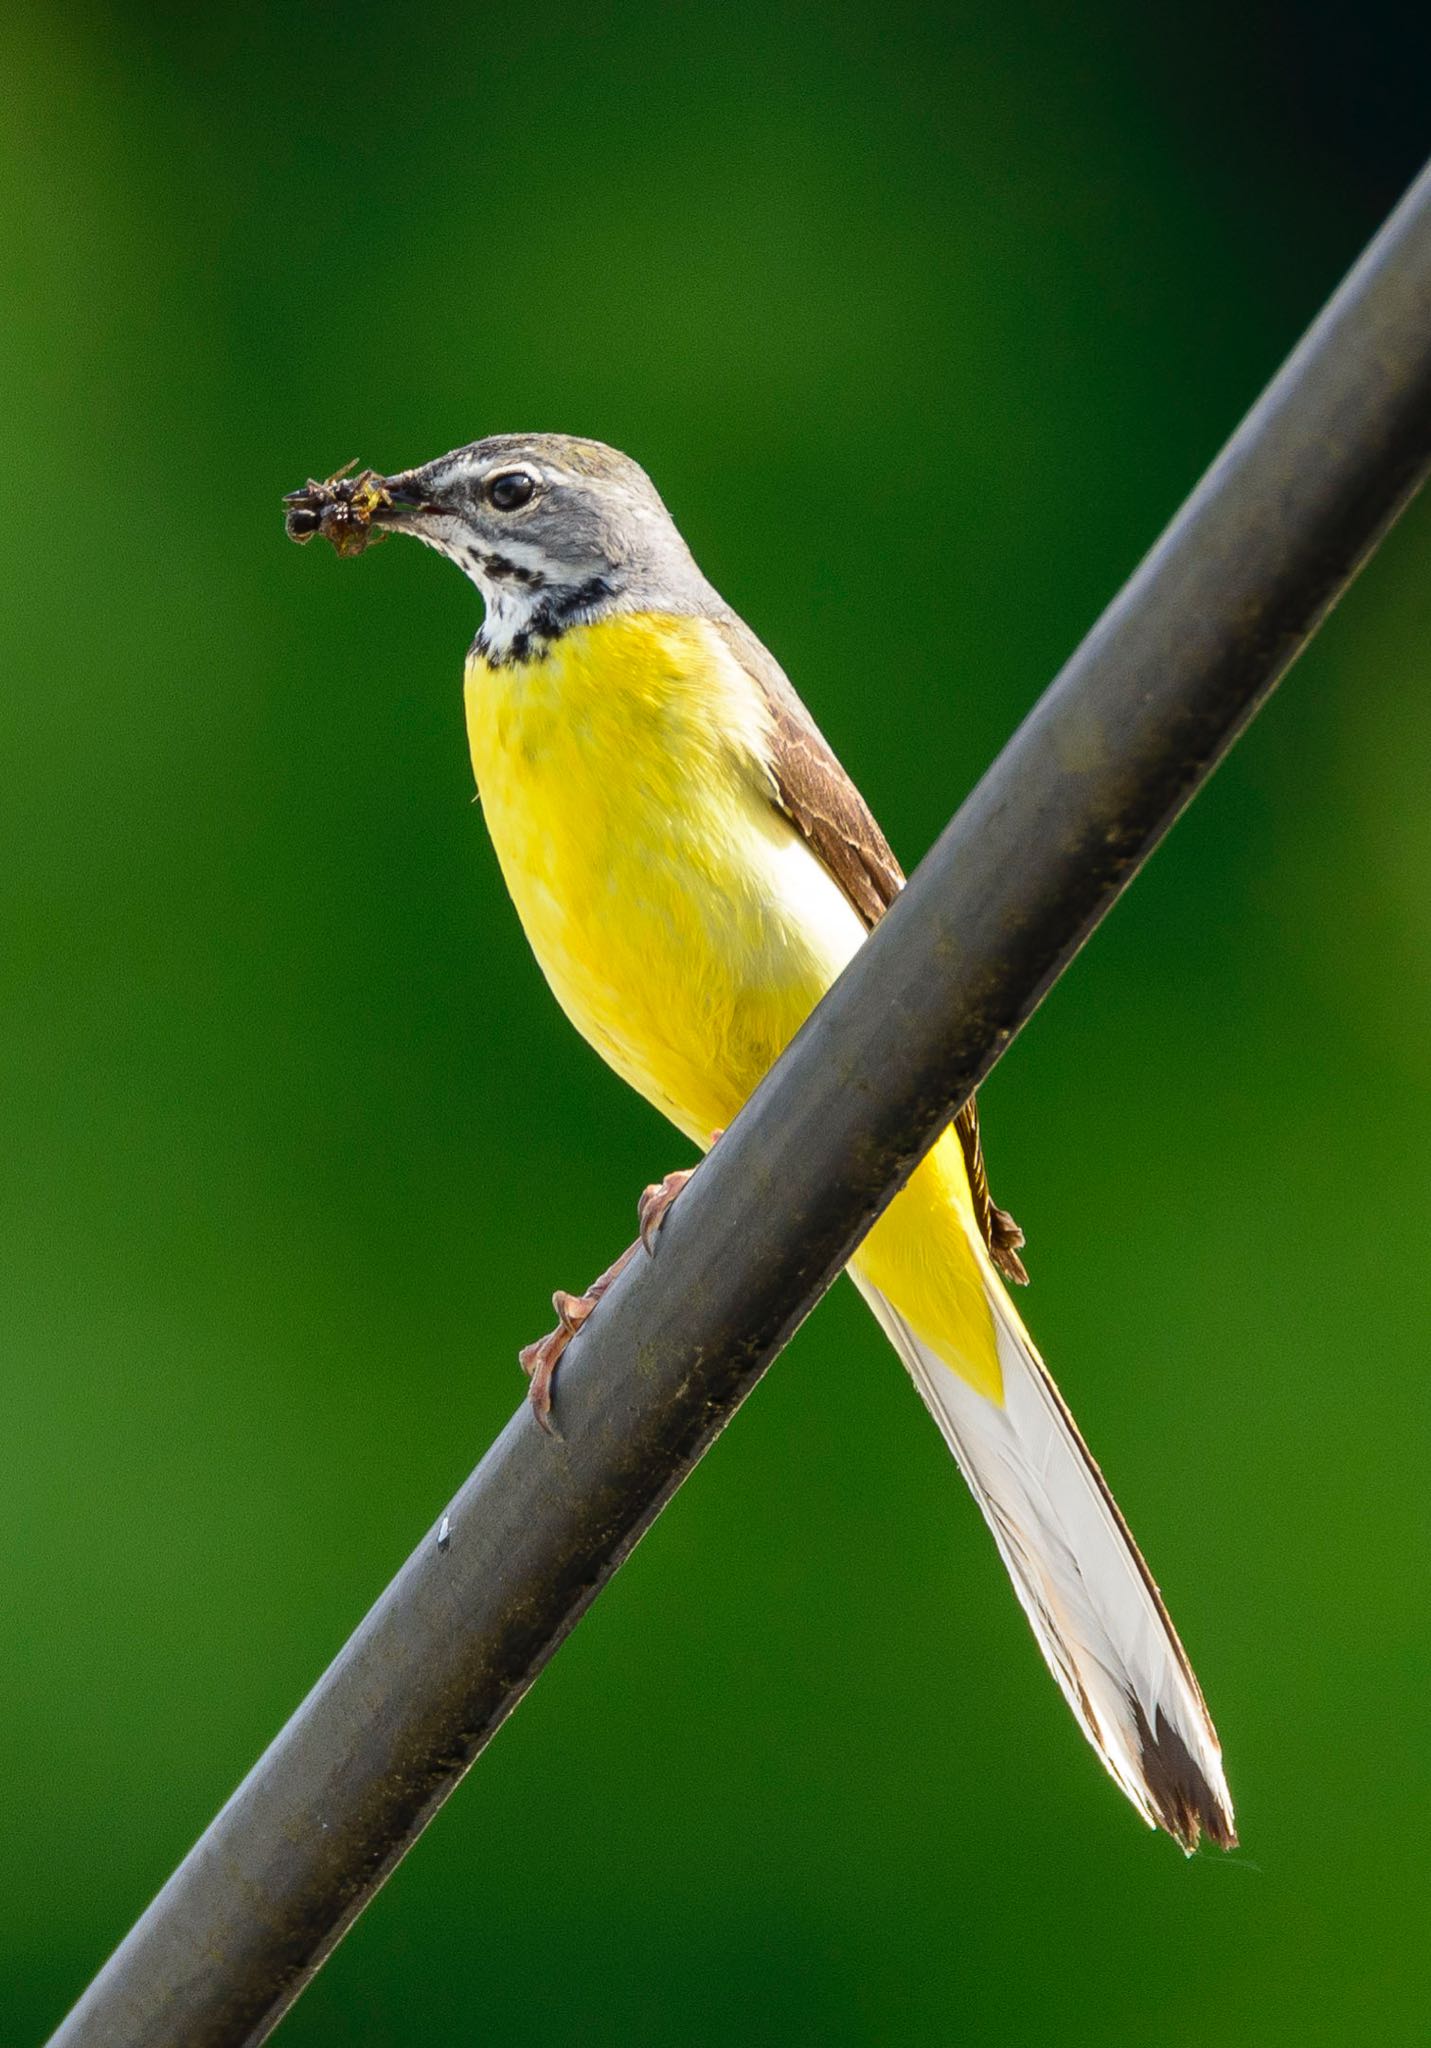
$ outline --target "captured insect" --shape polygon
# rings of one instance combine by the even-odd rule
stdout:
[[[372,525],[374,514],[393,502],[378,473],[368,468],[350,476],[356,465],[356,458],[332,476],[321,481],[310,478],[304,487],[285,495],[287,536],[302,545],[316,536],[329,540],[339,557],[355,556],[387,535]]]

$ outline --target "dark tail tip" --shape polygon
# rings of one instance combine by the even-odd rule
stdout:
[[[1222,1788],[1212,1784],[1180,1734],[1159,1711],[1151,1726],[1140,1702],[1130,1698],[1130,1705],[1140,1735],[1142,1768],[1150,1803],[1159,1822],[1190,1854],[1203,1836],[1222,1849],[1234,1848],[1238,1841],[1232,1809]]]

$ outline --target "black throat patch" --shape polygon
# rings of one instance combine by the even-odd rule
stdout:
[[[541,658],[556,640],[616,594],[614,586],[600,574],[579,585],[552,589],[536,600],[522,625],[504,645],[493,645],[489,620],[484,620],[471,649],[493,668],[523,663],[534,658]],[[495,581],[508,581],[535,590],[546,589],[540,573],[526,570],[498,555],[484,560],[484,571]]]

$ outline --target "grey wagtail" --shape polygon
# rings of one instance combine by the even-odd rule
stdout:
[[[455,562],[480,590],[486,613],[465,667],[466,728],[482,809],[518,916],[557,1002],[604,1059],[701,1149],[729,1122],[901,888],[902,872],[874,818],[775,660],[701,573],[649,478],[631,458],[590,439],[541,434],[493,436],[396,475],[340,476],[291,494],[286,523],[295,540],[322,534],[346,555],[391,532],[410,534]],[[979,1503],[1046,1662],[1095,1751],[1140,1813],[1191,1850],[1202,1832],[1225,1847],[1237,1839],[1218,1738],[1154,1580],[1003,1284],[1024,1280],[1018,1226],[991,1200],[972,1102],[941,1138],[856,1251],[849,1272],[905,1365]],[[546,1419],[557,1359],[622,1262],[581,1296],[558,1293],[559,1328],[523,1353],[539,1418]],[[642,1235],[648,1243],[686,1175],[670,1175],[643,1198]]]

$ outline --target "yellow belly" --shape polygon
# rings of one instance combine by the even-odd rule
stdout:
[[[504,877],[541,968],[568,1017],[610,1064],[703,1150],[739,1108],[866,936],[862,923],[832,878],[774,803],[765,767],[765,714],[758,690],[704,621],[636,614],[570,630],[539,660],[493,668],[474,655],[465,680],[468,735],[481,803]],[[962,1152],[948,1133],[862,1245],[855,1263],[953,1367],[997,1399],[1000,1379]]]

